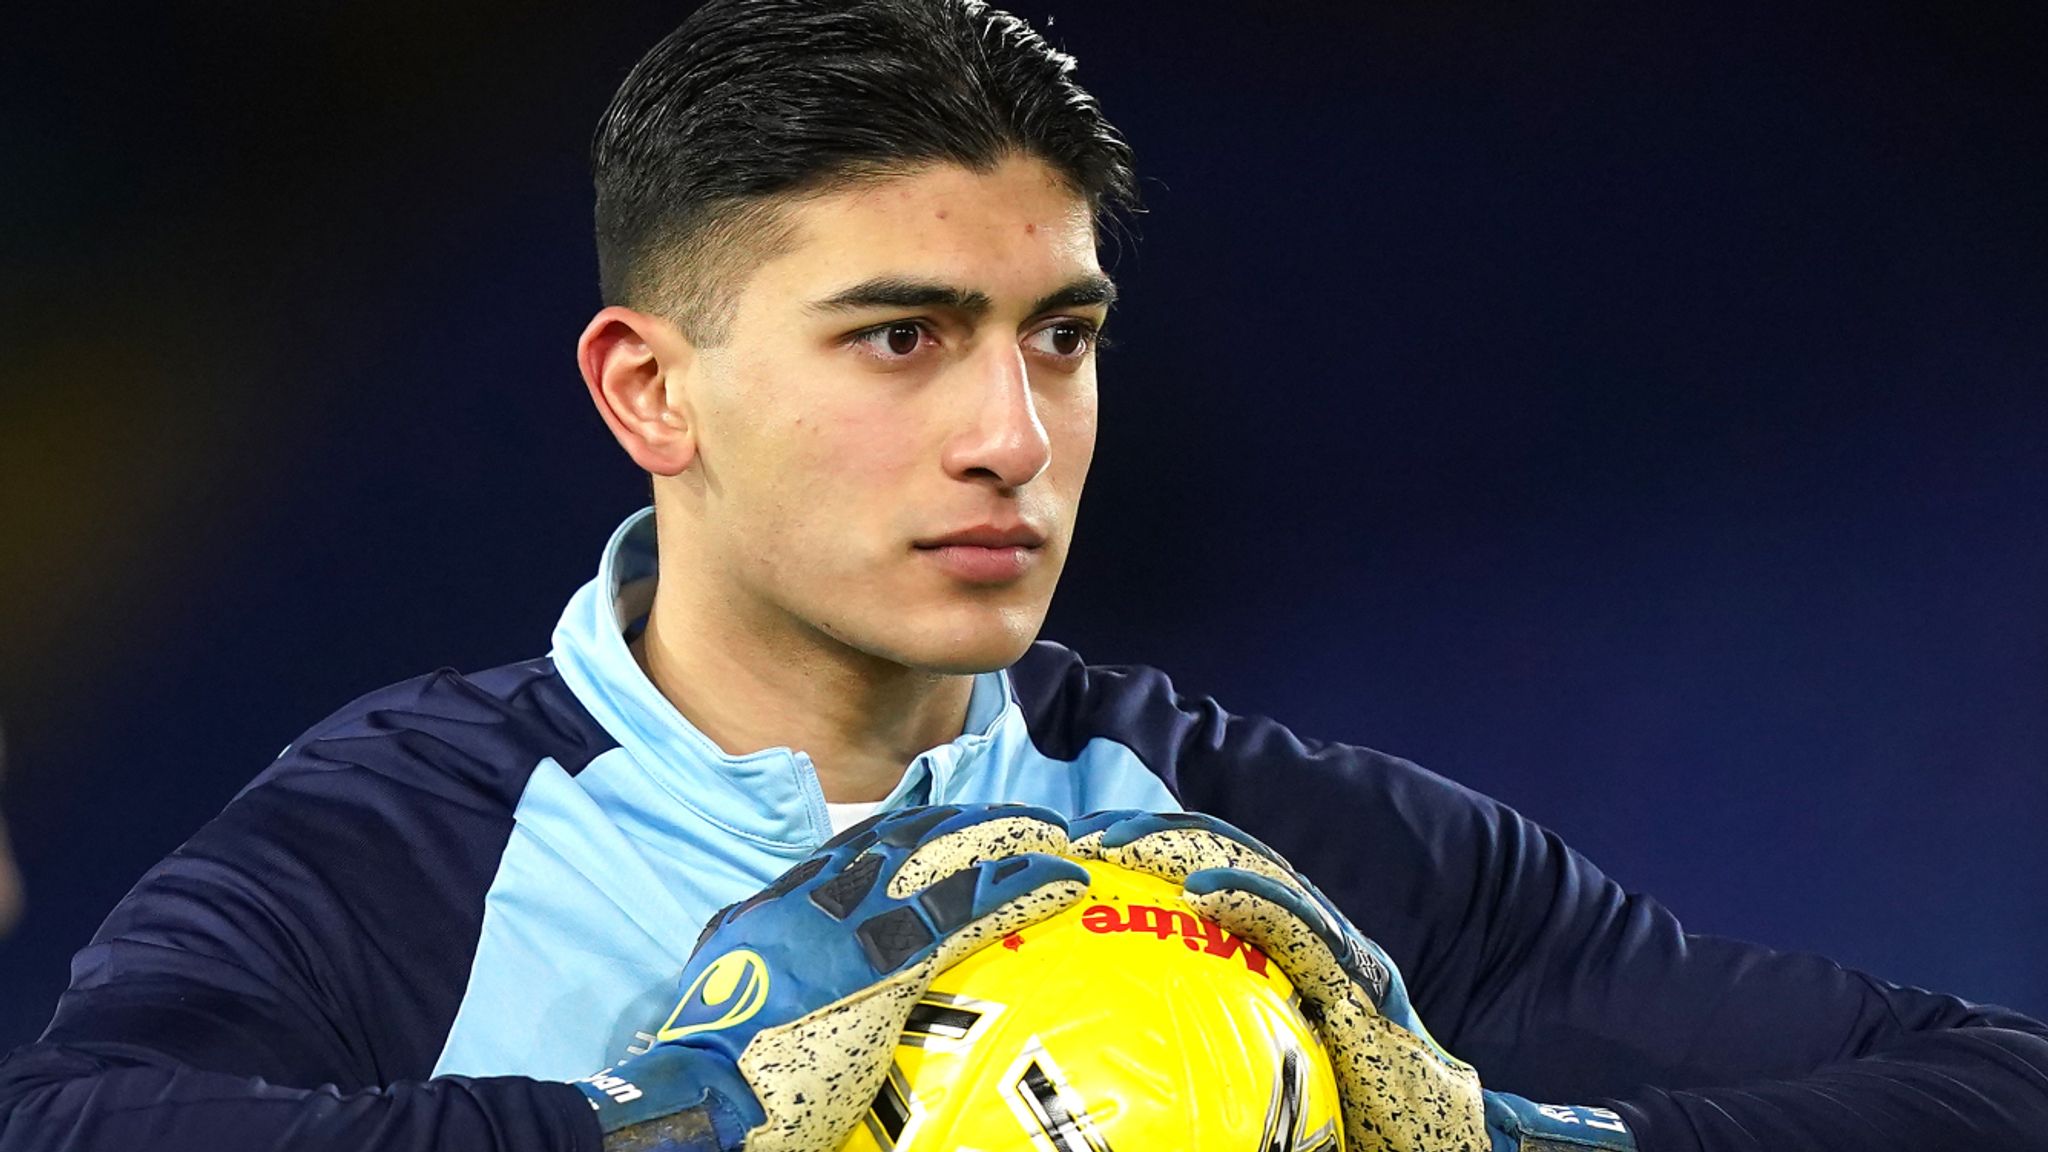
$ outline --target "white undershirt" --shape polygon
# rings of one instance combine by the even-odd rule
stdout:
[[[826,805],[831,826],[834,833],[841,832],[874,814],[880,806],[881,801],[836,803],[828,801]]]

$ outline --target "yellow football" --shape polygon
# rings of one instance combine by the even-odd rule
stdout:
[[[1333,1072],[1288,980],[1261,951],[1192,912],[1175,884],[1116,866],[1086,861],[1091,888],[1076,907],[980,950],[941,975],[910,1018],[886,1086],[843,1152],[1342,1152],[1343,1147]]]

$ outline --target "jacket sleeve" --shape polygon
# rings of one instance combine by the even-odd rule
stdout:
[[[2021,1148],[2048,1147],[2048,1026],[2014,1012],[1886,983],[1819,958],[1688,933],[1656,900],[1627,892],[1551,833],[1500,804],[1400,760],[1358,747],[1304,741],[1270,720],[1231,716],[1210,700],[1178,696],[1161,673],[1143,668],[1091,668],[1056,649],[1034,653],[1019,685],[1036,681],[1034,737],[1065,747],[1104,737],[1128,743],[1188,808],[1215,813],[1267,841],[1319,884],[1399,964],[1422,1017],[1445,1046],[1474,1064],[1488,1086],[1555,1103],[1607,1104],[1624,1113],[1644,1152]]]
[[[311,980],[284,927],[293,913],[260,884],[189,846],[153,871],[116,911],[107,931],[74,962],[74,981],[45,1037],[0,1062],[0,1152],[88,1152],[268,1150],[303,1152],[596,1152],[600,1142],[589,1104],[574,1087],[513,1078],[408,1080],[386,1085],[370,1082],[363,1043],[338,1027],[327,994]]]
[[[501,766],[530,759],[531,724],[445,677],[408,685],[291,749],[208,825],[142,879],[73,962],[72,979],[43,1038],[0,1061],[0,1152],[220,1152],[597,1152],[602,1138],[591,1105],[574,1086],[519,1078],[431,1078],[438,1053],[465,986],[483,906],[524,776]]]
[[[601,1146],[594,1120],[574,1115],[591,1112],[587,1102],[573,1086],[502,1078],[471,1080],[444,1078],[345,1092],[329,1085],[307,1090],[273,1084],[262,1078],[207,1071],[124,1045],[60,1045],[44,1043],[20,1051],[0,1071],[0,1148],[10,1152],[90,1152],[149,1149],[165,1152],[216,1152],[221,1149],[310,1152],[483,1152],[595,1152]]]

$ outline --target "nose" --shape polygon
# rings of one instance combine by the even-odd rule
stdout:
[[[1049,436],[1039,416],[1022,350],[1013,346],[992,350],[975,362],[971,387],[974,400],[962,427],[947,443],[944,463],[949,474],[959,479],[992,482],[1004,489],[1019,488],[1041,474],[1050,464]]]

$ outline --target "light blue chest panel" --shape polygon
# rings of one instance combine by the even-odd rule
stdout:
[[[643,676],[623,641],[622,627],[643,613],[652,591],[652,519],[644,513],[625,522],[608,547],[599,576],[572,599],[555,634],[555,665],[579,700],[620,744],[571,777],[550,760],[536,768],[516,810],[516,822],[488,895],[470,978],[434,1073],[569,1080],[597,1071],[640,1049],[672,1006],[676,978],[706,919],[718,909],[755,892],[831,837],[823,796],[809,758],[785,748],[728,757],[679,715]],[[1160,780],[1123,745],[1098,738],[1070,762],[1037,753],[1002,672],[977,677],[965,735],[917,758],[882,809],[924,802],[1015,801],[1042,805],[1070,815],[1107,808],[1178,809]]]

